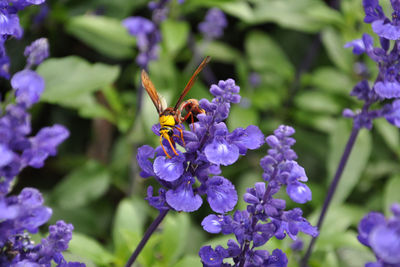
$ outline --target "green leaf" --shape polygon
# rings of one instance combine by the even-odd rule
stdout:
[[[186,256],[175,264],[174,266],[177,267],[185,267],[189,266],[194,267],[199,267],[203,266],[203,265],[200,260],[199,256],[195,255],[190,255]]]
[[[388,181],[385,186],[384,193],[384,200],[383,204],[384,204],[383,210],[385,210],[385,214],[388,215],[392,215],[391,211],[390,213],[390,208],[393,203],[397,203],[400,204],[400,193],[399,195],[400,189],[400,174],[399,174],[392,176]]]
[[[361,130],[358,135],[348,160],[337,188],[333,199],[333,203],[342,203],[349,195],[357,184],[368,161],[371,151],[371,144],[372,142],[370,132],[366,130]],[[340,120],[337,125],[335,131],[331,134],[330,139],[328,165],[329,181],[331,181],[335,173],[344,150],[345,146],[350,135],[350,128],[346,120]]]
[[[90,94],[83,94],[78,98],[64,99],[62,105],[60,102],[59,104],[65,107],[76,109],[81,117],[86,118],[103,118],[108,120],[109,122],[114,123],[115,121],[115,117],[112,112],[104,106],[98,103],[95,96]]]
[[[185,249],[186,245],[186,240],[188,240],[190,223],[189,216],[185,213],[181,213],[174,216],[171,214],[165,218],[164,228],[161,237],[160,251],[162,254],[162,261],[168,266],[174,266],[174,264],[182,254]]]
[[[335,68],[329,67],[321,67],[309,75],[309,81],[306,83],[311,85],[316,88],[322,89],[322,90],[334,93],[339,93],[343,94],[348,95],[355,83],[350,79],[348,75]]]
[[[81,58],[73,56],[62,58],[54,58],[44,61],[38,68],[38,73],[44,78],[46,85],[45,90],[41,98],[41,101],[47,102],[78,110],[81,116],[90,118],[97,117],[105,118],[114,123],[114,115],[107,109],[96,101],[95,97],[92,93],[112,84],[117,78],[120,70],[118,66],[111,66],[100,63],[91,64]]]
[[[95,161],[88,161],[85,165],[73,171],[56,186],[52,193],[52,200],[62,208],[69,209],[81,207],[102,196],[108,188],[110,180],[110,175],[106,169],[102,165]]]
[[[139,199],[124,199],[119,203],[114,220],[112,233],[115,249],[124,255],[123,251],[129,251],[129,248],[138,244],[143,233],[144,223],[146,219],[146,210],[147,205],[143,200]],[[137,242],[133,244],[127,242],[131,238],[125,239],[124,234],[128,232],[131,233],[130,235],[132,239]]]
[[[118,66],[112,66],[100,63],[92,64],[81,58],[74,56],[70,56],[62,58],[52,58],[45,61],[39,66],[37,72],[44,78],[46,85],[45,90],[40,100],[61,105],[66,101],[71,102],[88,93],[91,93],[111,84],[115,81],[119,74],[120,70]]]
[[[301,109],[305,111],[309,111],[317,113],[336,114],[340,113],[342,107],[340,106],[334,98],[326,93],[318,91],[306,91],[296,95],[295,102],[297,106]]]
[[[234,16],[238,18],[242,21],[248,23],[253,23],[254,21],[254,12],[253,10],[247,2],[243,1],[231,1],[233,2],[228,2],[221,5],[220,8],[226,13],[232,16]]]
[[[237,50],[230,46],[225,43],[216,41],[211,41],[213,42],[208,43],[206,47],[205,48],[205,54],[211,56],[213,62],[215,61],[219,61],[228,63],[232,63],[242,58],[241,52]]]
[[[170,19],[166,19],[161,25],[161,29],[164,43],[169,54],[175,54],[186,45],[189,31],[189,26],[187,22],[181,21],[177,21]]]
[[[250,125],[257,125],[259,121],[259,117],[257,112],[253,109],[247,108],[243,108],[237,105],[233,105],[231,108],[230,112],[230,116],[228,117],[229,127],[230,129],[234,129],[240,127],[245,128]]]
[[[287,0],[283,1],[279,0],[267,0],[263,1],[258,1],[254,8],[254,13],[252,18],[252,22],[257,23],[273,22],[278,24],[282,27],[297,30],[308,32],[316,32],[328,25],[341,23],[341,18],[340,13],[333,9],[328,7],[323,1],[317,0]]]
[[[337,123],[336,119],[326,115],[327,114],[320,114],[313,112],[308,111],[304,111],[299,109],[293,112],[293,116],[296,120],[298,122],[311,127],[322,132],[329,134],[335,129]]]
[[[74,16],[66,23],[66,31],[83,42],[102,54],[117,59],[132,58],[134,49],[135,38],[129,35],[126,29],[122,25],[121,21],[110,17],[90,15]]]
[[[326,28],[328,29],[323,30],[321,35],[323,44],[327,52],[330,59],[337,67],[346,72],[349,73],[351,72],[353,67],[352,54],[350,50],[344,48],[345,43],[337,31],[331,28]]]
[[[364,246],[360,248],[351,248],[347,246],[343,247],[338,250],[338,255],[342,264],[340,265],[343,266],[359,267],[363,267],[365,266],[367,262],[374,262],[377,260],[376,259],[372,252]],[[354,239],[356,239],[355,236]]]
[[[113,260],[112,254],[102,247],[100,243],[96,240],[88,236],[75,232],[74,231],[72,239],[69,244],[69,251],[84,258],[87,258],[94,262],[96,265],[105,266],[110,266],[110,264]]]
[[[253,69],[258,72],[274,72],[284,77],[289,80],[293,78],[294,73],[294,69],[292,64],[288,59],[284,52],[276,42],[271,38],[264,33],[257,31],[252,31],[246,38],[245,43],[245,47],[249,62]]]
[[[378,131],[387,145],[392,151],[398,155],[400,154],[400,150],[399,133],[398,128],[388,122],[386,119],[381,118],[379,119],[374,120],[374,124],[376,127]]]

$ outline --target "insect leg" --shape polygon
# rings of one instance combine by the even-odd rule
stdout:
[[[181,128],[176,126],[175,127],[180,133],[180,137],[183,143],[183,146],[185,146],[185,142],[183,136],[183,132]]]
[[[171,157],[167,152],[162,143],[162,137],[160,134],[160,143],[162,148],[164,152],[168,158],[172,158]]]

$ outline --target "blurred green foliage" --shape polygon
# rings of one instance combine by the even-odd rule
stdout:
[[[8,49],[16,67],[22,64],[22,47],[37,37],[49,37],[52,56],[39,67],[38,71],[46,81],[46,89],[39,104],[33,111],[34,127],[57,122],[65,125],[71,130],[71,137],[62,146],[57,158],[48,160],[44,169],[23,171],[15,191],[25,186],[38,187],[46,195],[46,204],[54,209],[53,221],[63,219],[74,224],[75,230],[67,258],[84,261],[89,266],[123,266],[157,212],[144,201],[147,185],[156,185],[152,179],[141,179],[135,157],[137,148],[144,144],[157,145],[158,139],[149,129],[159,119],[147,95],[138,94],[140,70],[134,60],[137,54],[135,38],[127,34],[121,23],[122,19],[132,15],[150,18],[146,0],[129,0],[49,1],[50,14],[39,24],[30,23],[38,9],[29,9],[21,18],[26,30],[26,41],[11,41]],[[301,207],[314,224],[351,129],[351,121],[341,118],[341,111],[347,107],[357,110],[361,103],[350,97],[349,92],[361,78],[355,67],[359,63],[367,64],[370,78],[374,78],[377,69],[368,59],[354,56],[342,46],[352,39],[360,38],[363,32],[369,32],[370,28],[362,23],[363,15],[361,0],[341,0],[337,8],[330,6],[334,1],[310,0],[186,0],[181,6],[172,0],[169,17],[160,24],[162,39],[159,60],[149,63],[149,73],[158,90],[170,103],[174,103],[199,60],[207,54],[213,57],[208,67],[216,81],[208,80],[203,74],[187,97],[212,98],[207,91],[212,82],[233,77],[241,87],[242,103],[233,107],[228,122],[230,129],[256,123],[267,136],[280,124],[291,124],[297,131],[295,148],[301,164],[305,167],[313,194],[312,202]],[[363,266],[366,261],[373,259],[372,254],[357,241],[357,223],[368,210],[381,210],[387,213],[390,203],[400,200],[399,131],[384,120],[377,120],[372,131],[362,130],[351,156],[311,259],[311,266]],[[226,244],[227,236],[209,236],[200,227],[201,220],[212,211],[206,204],[194,214],[170,213],[139,256],[137,266],[201,266],[197,253],[203,244]],[[223,175],[233,181],[240,195],[249,187],[262,180],[258,161],[268,151],[265,145],[259,151],[253,152],[231,167],[223,168]],[[221,39],[206,42],[196,28],[210,7],[218,7],[229,16],[229,25]],[[273,240],[267,247],[283,249],[288,255],[290,266],[297,266],[300,255],[290,250],[290,242]],[[260,78],[260,84],[254,87],[249,81],[250,74],[256,72]],[[240,202],[237,207],[244,208],[244,203]],[[287,198],[289,207],[294,204]]]

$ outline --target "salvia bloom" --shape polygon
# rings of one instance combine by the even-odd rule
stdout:
[[[225,14],[220,10],[216,8],[213,8],[209,10],[208,11],[203,22],[201,22],[198,26],[199,31],[203,34],[206,39],[216,39],[222,37],[224,29],[227,27],[228,23]]]
[[[298,208],[286,211],[286,204],[284,200],[272,197],[282,186],[286,185],[286,190],[291,199],[298,203],[304,203],[311,200],[311,192],[305,184],[307,178],[303,168],[294,160],[298,157],[290,147],[296,142],[291,136],[294,132],[294,128],[287,126],[280,126],[274,133],[266,138],[266,141],[271,148],[266,156],[261,160],[260,164],[264,170],[263,179],[268,182],[268,186],[263,182],[257,182],[253,188],[248,188],[243,197],[244,201],[248,203],[247,209],[243,211],[239,210],[235,211],[233,216],[221,214],[217,215],[213,214],[207,216],[202,222],[203,229],[210,233],[235,234],[236,240],[229,240],[226,248],[218,246],[214,249],[210,246],[201,247],[199,254],[204,266],[286,266],[288,262],[286,255],[281,250],[275,249],[271,254],[266,250],[255,249],[265,244],[272,236],[282,240],[286,235],[297,241],[297,233],[302,232],[312,236],[318,235],[318,231],[302,215],[302,210]],[[223,260],[232,257],[234,264],[224,263]]]
[[[39,191],[33,188],[24,188],[18,196],[8,196],[12,186],[14,178],[19,174],[22,169],[28,166],[38,168],[42,167],[47,157],[56,155],[58,146],[69,136],[68,130],[60,125],[42,128],[35,136],[31,136],[31,124],[28,110],[33,104],[37,103],[44,89],[44,80],[34,71],[29,68],[39,64],[48,56],[48,47],[47,40],[43,38],[32,43],[24,52],[27,59],[27,68],[12,75],[11,84],[14,92],[15,100],[13,104],[0,103],[0,267],[13,266],[49,267],[55,264],[66,267],[77,267],[84,266],[84,264],[73,262],[66,262],[61,252],[66,250],[72,237],[73,226],[62,221],[58,221],[55,225],[50,226],[48,237],[43,239],[39,244],[34,244],[29,235],[37,233],[39,227],[46,223],[52,215],[52,210],[44,205],[43,198]],[[25,1],[15,1],[15,5],[22,4]]]
[[[158,44],[161,40],[161,35],[158,28],[156,24],[149,20],[143,17],[135,16],[137,17],[129,17],[123,20],[122,25],[127,29],[129,33],[137,38],[137,46],[139,50],[139,53],[136,59],[137,64],[142,68],[146,69],[149,62],[158,58],[158,52],[159,48]]]
[[[5,50],[5,42],[8,38],[13,37],[19,39],[23,36],[23,30],[21,27],[19,22],[18,11],[23,10],[25,7],[33,5],[39,5],[45,2],[45,0],[4,0],[0,2],[0,76],[8,79],[10,77],[9,70],[10,61]]]
[[[367,263],[365,267],[375,267],[396,266],[400,265],[400,204],[392,204],[391,210],[393,214],[393,218],[386,219],[383,214],[376,212],[369,212],[360,222],[358,228],[358,240],[364,245],[371,248],[377,258],[377,262],[371,263]]]
[[[27,62],[28,66],[39,65],[45,59],[49,57],[49,44],[47,38],[42,38],[35,40],[30,46],[26,47],[26,48],[24,52],[25,57],[27,57]]]
[[[206,113],[197,115],[198,121],[191,125],[192,131],[182,131],[185,142],[185,152],[179,152],[178,156],[167,158],[160,146],[155,149],[146,145],[138,148],[137,160],[142,170],[141,176],[145,178],[153,175],[161,185],[158,195],[154,196],[153,188],[149,186],[147,199],[152,206],[160,210],[167,209],[189,212],[199,209],[203,201],[201,196],[205,195],[210,206],[216,213],[224,213],[233,209],[238,199],[234,185],[227,179],[221,175],[220,165],[230,165],[237,161],[240,155],[245,155],[248,149],[256,149],[264,143],[264,137],[258,127],[252,125],[244,129],[239,127],[230,133],[223,121],[228,117],[231,103],[236,103],[240,102],[239,89],[232,78],[211,86],[210,92],[215,96],[211,102],[205,99],[199,101],[201,107]],[[159,135],[160,125],[158,124],[152,127],[155,134]],[[164,146],[169,154],[173,155],[169,144],[165,143]],[[173,137],[176,142],[183,146],[181,139]]]
[[[35,71],[29,69],[25,69],[14,74],[11,80],[11,84],[14,91],[15,99],[15,104],[8,104],[0,114],[0,149],[2,152],[0,155],[0,195],[6,195],[10,190],[11,183],[15,176],[24,168],[28,166],[38,168],[42,167],[46,158],[55,155],[57,146],[63,142],[69,135],[68,131],[65,127],[56,124],[50,127],[43,127],[35,136],[31,136],[31,130],[30,115],[27,108],[38,102],[45,86],[43,78],[38,75]],[[45,52],[42,45],[34,45],[39,42],[35,42],[25,50],[31,51],[26,54],[29,60],[35,58],[35,64],[44,59],[44,55],[48,55],[48,51]],[[31,57],[33,54],[40,55]]]
[[[352,47],[355,54],[359,55],[365,53],[376,62],[379,68],[379,73],[374,83],[371,87],[367,80],[363,80],[356,85],[352,90],[351,95],[356,97],[360,100],[365,102],[364,108],[360,111],[356,112],[346,109],[343,114],[347,117],[353,117],[355,122],[354,126],[358,128],[364,127],[368,129],[372,129],[372,120],[379,117],[384,117],[391,123],[399,127],[398,121],[400,116],[399,105],[396,99],[400,98],[400,64],[398,64],[400,57],[400,43],[398,39],[400,38],[399,14],[400,2],[396,0],[392,0],[391,3],[394,10],[392,16],[392,20],[388,19],[383,12],[382,8],[377,0],[364,0],[363,4],[366,15],[364,21],[371,24],[374,31],[378,36],[380,41],[380,47],[375,47],[372,36],[364,34],[361,39],[355,40],[346,44],[345,47]],[[393,102],[384,106],[380,109],[372,110],[368,108],[374,103],[386,99],[393,99]],[[392,47],[391,40],[395,40]]]
[[[52,210],[50,208],[43,206],[43,198],[38,190],[31,188],[24,188],[18,196],[12,196],[6,197],[0,195],[0,249],[0,267],[17,266],[51,266],[52,262],[57,263],[57,266],[67,266],[74,267],[84,266],[84,264],[70,262],[66,262],[61,253],[68,248],[68,244],[72,237],[73,226],[62,221],[58,221],[56,224],[49,227],[49,236],[43,239],[39,244],[34,244],[28,233],[38,233],[38,228],[48,221],[52,214]]]

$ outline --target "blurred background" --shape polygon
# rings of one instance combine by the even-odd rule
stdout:
[[[65,125],[72,135],[61,146],[57,157],[48,159],[43,169],[26,168],[22,173],[12,193],[18,193],[26,185],[40,189],[53,213],[50,224],[62,219],[73,224],[75,228],[67,259],[83,261],[89,266],[123,266],[158,211],[144,201],[147,185],[158,186],[152,178],[142,179],[136,160],[137,147],[146,144],[156,147],[160,139],[151,131],[151,126],[158,122],[158,115],[150,99],[140,86],[140,70],[146,68],[157,89],[173,106],[199,62],[208,54],[212,59],[186,98],[213,98],[208,90],[212,83],[232,77],[241,88],[242,103],[233,106],[227,124],[230,130],[252,124],[258,126],[267,137],[281,124],[292,125],[296,130],[294,147],[299,157],[298,163],[305,167],[314,199],[301,207],[309,220],[315,224],[329,184],[351,130],[352,121],[341,117],[344,108],[358,109],[362,103],[348,95],[354,85],[364,77],[374,79],[378,70],[371,60],[354,55],[343,46],[351,40],[360,38],[364,32],[371,32],[370,26],[363,23],[364,14],[361,0],[197,0],[148,2],[143,0],[47,0],[46,4],[24,10],[20,15],[25,34],[22,40],[7,41],[7,51],[12,61],[11,74],[24,67],[23,49],[39,36],[49,38],[51,56],[37,70],[47,83],[41,102],[31,109],[34,133],[42,127],[56,123]],[[361,266],[374,259],[373,254],[357,241],[357,224],[365,213],[372,210],[388,212],[390,203],[400,200],[399,131],[380,118],[371,131],[362,130],[352,153],[310,261],[311,266]],[[157,233],[152,237],[139,257],[137,266],[201,266],[198,251],[202,245],[226,244],[230,236],[210,235],[203,231],[200,224],[203,218],[212,212],[208,205],[193,213],[170,213]],[[233,166],[222,168],[222,175],[234,182],[240,198],[247,188],[262,180],[259,160],[268,152],[265,144],[260,150],[250,152]],[[130,35],[121,22],[129,16],[139,16],[152,20],[161,38],[155,44],[155,57],[140,66],[136,60],[143,47],[137,37]],[[225,14],[227,23],[220,34],[212,35],[213,27],[199,27],[211,8],[217,8]],[[268,242],[267,248],[280,248],[288,254],[289,266],[297,266],[302,252],[290,250],[291,240],[279,241],[275,240]],[[10,90],[8,81],[2,81],[1,91]],[[291,209],[297,205],[282,194]],[[246,206],[241,200],[237,207],[242,209]],[[390,1],[380,1],[386,9]],[[218,17],[209,20],[217,25]]]

